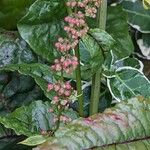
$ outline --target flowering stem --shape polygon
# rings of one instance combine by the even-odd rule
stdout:
[[[79,46],[77,45],[75,49],[75,55],[78,59],[78,65],[75,71],[76,76],[76,80],[77,86],[76,85],[77,89],[77,93],[78,97],[77,96],[79,104],[78,112],[79,110],[79,114],[82,118],[84,116],[83,103],[83,96],[82,89],[81,76],[81,72],[80,61],[80,57]],[[67,7],[67,11],[69,15],[73,12],[72,11],[70,7]],[[75,11],[77,11],[76,9]]]
[[[92,78],[92,85],[91,98],[90,111],[90,115],[92,115],[98,112],[99,100],[100,97],[99,96],[100,94],[101,84],[102,68],[100,68]],[[97,19],[98,23],[98,28],[105,30],[106,24],[107,8],[107,0],[102,0],[101,3],[98,13]]]
[[[77,91],[79,106],[79,114],[82,118],[84,116],[83,105],[83,94],[82,90],[81,75],[80,60],[80,54],[78,46],[77,46],[75,50],[75,55],[78,59],[78,63],[79,63],[76,69],[76,77],[77,87]]]

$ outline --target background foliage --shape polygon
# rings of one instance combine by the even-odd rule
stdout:
[[[63,19],[67,14],[66,8],[63,0],[1,0],[0,5],[0,92],[0,149],[19,149],[23,150],[32,148],[21,145],[15,145],[19,142],[30,136],[35,136],[40,134],[41,130],[47,130],[53,128],[52,119],[55,114],[47,113],[50,107],[50,102],[52,94],[47,92],[47,82],[54,82],[60,75],[50,71],[49,67],[57,55],[55,50],[54,43],[59,35],[64,35],[63,29],[64,23]],[[126,0],[121,1],[109,0],[108,5],[107,26],[105,31],[95,28],[96,22],[93,20],[88,20],[89,24],[92,28],[87,36],[80,40],[80,48],[82,67],[82,73],[84,101],[84,110],[85,116],[89,116],[89,110],[91,83],[91,77],[101,66],[103,69],[103,77],[102,84],[99,107],[99,112],[103,112],[107,108],[115,105],[116,102],[132,98],[141,95],[145,97],[150,97],[150,72],[149,68],[150,60],[150,9],[144,9],[143,4],[141,0],[130,1]],[[82,136],[75,133],[76,142],[72,139],[70,143],[72,147],[75,143],[85,136],[85,140],[78,144],[82,147],[101,146],[94,142],[102,137],[103,145],[111,144],[110,139],[116,143],[127,141],[136,137],[143,138],[150,135],[148,127],[149,123],[148,117],[149,109],[149,100],[144,101],[147,105],[134,99],[132,100],[123,102],[112,108],[110,116],[106,116],[107,111],[102,115],[107,123],[103,123],[102,128],[108,128],[109,124],[114,129],[115,133],[110,133],[109,139],[105,139],[105,135],[92,135],[90,131],[86,133],[86,137],[83,130]],[[126,136],[121,133],[120,129],[124,131],[123,124],[112,124],[109,120],[114,112],[118,114],[119,111],[133,110],[128,113],[129,125],[135,120],[134,115],[141,116],[137,121],[137,132],[132,132]],[[79,103],[75,102],[68,111],[63,115],[70,116],[73,120],[78,117],[76,110]],[[56,137],[59,143],[65,132],[69,128],[66,127],[63,134],[61,129],[56,133]],[[149,146],[149,139],[135,144],[138,147],[144,144]],[[73,85],[75,85],[74,76],[64,75],[67,80],[71,80]],[[32,140],[25,143],[31,146],[31,142],[35,145],[33,138]],[[126,146],[118,145],[118,147],[133,147],[128,144]],[[145,111],[139,112],[137,111],[139,107]],[[94,138],[89,140],[87,136],[91,136]],[[72,132],[67,131],[67,134],[72,134]],[[117,139],[112,139],[115,134]],[[43,137],[38,137],[40,142]],[[73,124],[70,130],[74,130]],[[90,130],[85,127],[82,127],[86,130]],[[65,139],[60,142],[66,142]],[[115,2],[118,5],[114,6]],[[141,124],[140,119],[143,119]],[[130,126],[133,130],[134,127]],[[126,119],[123,114],[124,119]]]

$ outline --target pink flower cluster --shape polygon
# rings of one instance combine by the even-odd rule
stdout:
[[[85,16],[91,17],[94,18],[96,17],[97,9],[100,5],[101,1],[102,0],[84,0],[81,2],[82,1],[77,2],[74,0],[68,2],[65,4],[69,7],[74,8],[76,7],[85,8]]]
[[[59,117],[55,117],[53,121],[56,122],[59,120],[62,122],[65,123],[67,123],[73,120],[71,118],[64,115],[62,115],[61,114],[60,119],[57,118]]]
[[[63,56],[59,59],[55,59],[54,63],[51,67],[52,70],[57,71],[64,71],[69,74],[71,74],[73,70],[75,70],[78,64],[78,60],[76,56],[66,55],[67,56]]]
[[[71,100],[70,99],[71,94],[74,92],[74,91],[70,83],[68,82],[63,83],[59,81],[58,82],[53,84],[49,83],[47,89],[48,93],[49,91],[53,91],[57,93],[57,95],[53,97],[52,101],[51,103],[58,106],[56,107],[59,109],[65,109],[63,108],[67,109]],[[52,110],[51,111],[52,113]]]
[[[57,112],[62,111],[68,109],[69,105],[69,104],[71,101],[70,97],[71,95],[74,91],[70,83],[71,82],[66,82],[64,83],[60,81],[57,81],[59,82],[53,84],[49,83],[47,89],[48,93],[49,91],[53,91],[57,93],[57,95],[53,97],[52,102],[51,100],[51,104],[55,106],[55,109],[51,108],[49,110],[50,113],[53,113],[55,110],[56,109],[59,111]],[[71,121],[71,118],[70,118],[66,116],[60,115],[60,119],[58,116],[53,119],[54,123],[58,121],[61,121],[65,123]]]

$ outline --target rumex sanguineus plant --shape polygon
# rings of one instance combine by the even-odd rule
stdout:
[[[59,125],[61,121],[65,123],[69,121],[71,121],[71,119],[66,117],[62,115],[62,112],[67,109],[68,109],[69,105],[72,101],[71,96],[75,94],[78,99],[79,105],[79,113],[83,118],[83,98],[81,86],[81,82],[80,61],[80,56],[78,48],[79,40],[85,35],[86,35],[89,29],[86,19],[86,17],[96,18],[97,13],[101,3],[101,0],[89,0],[77,1],[74,0],[66,2],[66,4],[68,12],[68,16],[65,17],[64,20],[67,24],[63,27],[66,32],[66,36],[64,37],[59,37],[57,43],[56,41],[55,46],[60,56],[59,58],[55,59],[53,65],[51,66],[51,70],[57,72],[61,73],[61,78],[55,83],[54,84],[50,83],[48,85],[47,91],[50,92],[55,92],[55,96],[53,97],[52,102],[51,102],[55,109],[50,109],[50,112],[56,111],[57,112],[57,116],[54,120],[57,124],[56,131],[59,127]],[[76,72],[77,91],[76,93],[69,81],[65,81],[63,77],[64,72],[65,73],[70,74],[74,71]]]

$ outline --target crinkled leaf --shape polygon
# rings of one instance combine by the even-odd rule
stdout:
[[[137,97],[135,96],[139,95],[147,97],[150,97],[150,81],[145,77],[143,73],[142,73],[138,70],[134,68],[130,67],[124,67],[117,69],[114,75],[107,79],[107,83],[111,93],[115,99],[119,101],[127,99],[134,97]]]
[[[22,39],[20,38],[16,32],[9,32],[3,31],[0,35],[0,65],[16,64],[21,63],[32,63],[37,61],[37,59],[35,55],[31,50],[27,43]]]
[[[56,132],[54,137],[49,140],[45,143],[38,147],[38,150],[41,150],[53,148],[60,150],[64,149],[65,150],[69,150],[67,149],[74,150],[94,148],[99,146],[101,147],[116,143],[116,144],[136,140],[142,139],[150,136],[150,99],[136,98],[132,98],[134,99],[127,100],[117,104],[116,106],[111,109],[109,109],[105,110],[105,112],[101,114],[97,114],[88,118],[82,118],[75,120],[69,124],[64,127],[61,128]]]
[[[45,99],[45,97],[42,91],[36,84],[33,79],[29,76],[20,75],[17,73],[8,73],[7,80],[9,81],[2,86],[0,100],[1,98],[0,105],[0,113],[1,115],[7,113],[11,111],[13,111],[17,108],[25,104],[29,104],[31,102],[36,99]]]
[[[150,139],[144,139],[146,140],[142,139],[141,140],[129,142],[124,143],[120,144],[115,145],[117,144],[115,144],[108,146],[100,148],[95,148],[92,150],[134,150],[132,149],[139,150],[148,150],[150,147]]]
[[[60,0],[37,0],[29,9],[28,13],[24,16],[18,24],[18,28],[20,33],[22,37],[31,47],[37,54],[50,61],[52,61],[54,58],[54,52],[55,46],[54,48],[54,43],[58,37],[58,35],[60,36],[64,33],[63,29],[64,21],[63,23],[63,18],[67,15],[66,10],[64,3],[64,1]],[[61,9],[61,14],[60,12]]]
[[[125,11],[128,13],[129,21],[130,25],[140,31],[144,33],[150,33],[150,10],[145,10],[143,6],[142,1],[138,0],[131,1],[125,0],[123,1],[122,2],[123,6]]]
[[[23,106],[17,109],[12,113],[7,115],[8,116],[0,116],[0,123],[1,123],[7,128],[13,129],[17,135],[21,135],[22,134],[28,136],[30,136],[40,134],[40,133],[42,130],[47,131],[52,130],[55,126],[56,125],[54,121],[53,120],[55,116],[56,118],[56,114],[52,113],[49,112],[49,109],[52,108],[50,102],[34,101],[36,102],[32,102],[31,105],[27,106]],[[76,113],[72,110],[70,109],[63,115],[65,115],[72,118],[72,119],[76,119],[77,117]],[[71,114],[73,115],[70,115]]]

